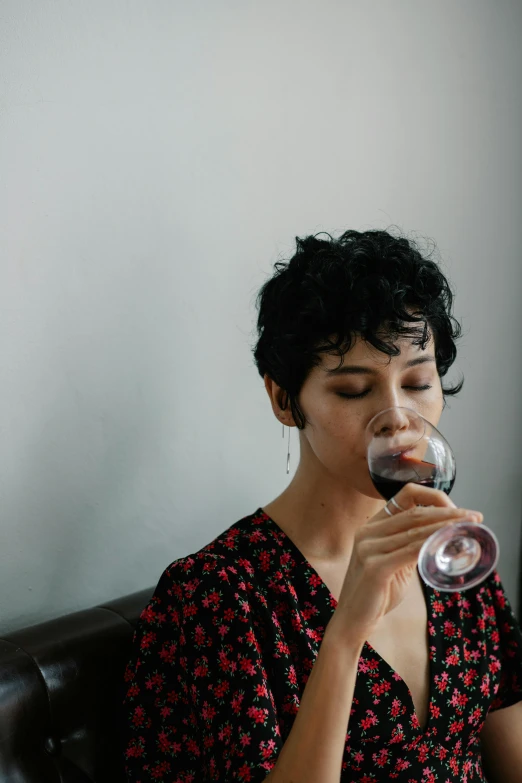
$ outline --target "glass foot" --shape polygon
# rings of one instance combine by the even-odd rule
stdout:
[[[463,521],[439,530],[425,542],[419,554],[418,564],[421,577],[432,588],[443,591],[461,591],[476,586],[489,576],[497,564],[499,549],[497,538],[490,529],[481,524],[468,521]]]

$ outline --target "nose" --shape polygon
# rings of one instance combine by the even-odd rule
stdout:
[[[392,407],[381,412],[376,419],[373,428],[372,434],[374,437],[385,436],[390,436],[402,431],[406,431],[410,426],[410,419],[405,410],[399,407]]]
[[[372,440],[380,438],[385,439],[387,448],[396,449],[411,448],[423,438],[425,433],[425,420],[413,410],[405,407],[395,406],[380,411],[369,422],[366,429],[366,444],[368,448]]]

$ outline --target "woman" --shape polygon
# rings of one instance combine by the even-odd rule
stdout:
[[[438,265],[422,256],[414,243],[384,231],[347,231],[339,239],[312,237],[297,241],[297,251],[288,264],[280,262],[259,293],[258,341],[253,353],[277,420],[299,433],[300,460],[293,480],[278,498],[235,523],[200,551],[175,561],[162,574],[152,600],[141,615],[127,672],[125,766],[131,783],[199,783],[206,780],[282,783],[370,783],[395,780],[416,783],[483,781],[509,783],[522,781],[522,637],[496,572],[479,586],[462,593],[438,593],[422,583],[415,564],[422,544],[434,531],[473,512],[458,508],[443,492],[408,483],[387,505],[373,487],[365,460],[365,426],[378,411],[407,405],[437,426],[447,396],[457,393],[463,385],[444,390],[440,382],[454,361],[460,328],[451,314],[452,292]]]

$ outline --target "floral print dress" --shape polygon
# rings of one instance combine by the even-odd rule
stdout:
[[[325,629],[337,604],[322,579],[277,524],[260,509],[236,523],[195,554],[177,560],[164,570],[151,600],[142,613],[134,635],[132,654],[125,673],[124,728],[124,763],[129,783],[201,783],[209,781],[258,783],[268,776],[290,731]],[[429,720],[424,730],[420,727],[407,684],[367,642],[362,648],[340,775],[343,783],[372,783],[394,781],[413,783],[484,783],[479,736],[487,713],[522,701],[522,636],[496,571],[483,584],[462,593],[443,593],[424,586],[427,607],[430,657]]]

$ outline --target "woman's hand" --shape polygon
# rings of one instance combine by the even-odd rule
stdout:
[[[369,637],[381,618],[399,604],[403,599],[416,571],[418,555],[425,540],[440,528],[466,518],[479,522],[483,521],[483,516],[478,512],[458,508],[443,491],[409,483],[398,492],[394,499],[404,511],[395,510],[391,503],[392,517],[383,509],[360,528],[356,533],[353,550],[337,606],[330,623],[340,633],[348,634],[351,643],[362,644]]]

